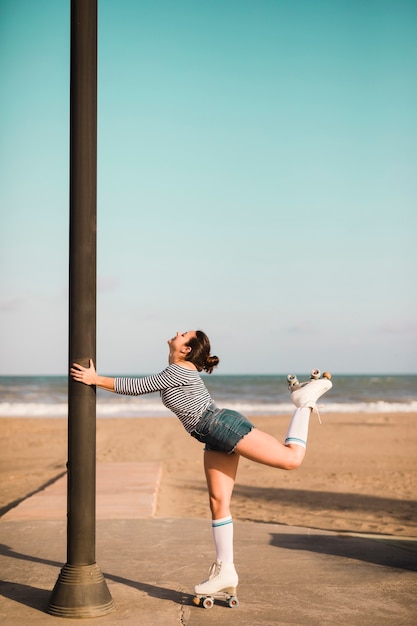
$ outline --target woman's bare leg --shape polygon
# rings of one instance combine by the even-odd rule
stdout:
[[[212,515],[212,519],[220,519],[231,514],[230,507],[230,503],[235,481],[239,460],[239,455],[234,453],[230,454],[214,451],[205,451],[204,456],[204,466],[210,502],[210,507]]]
[[[230,503],[235,481],[239,459],[239,455],[234,453],[228,454],[222,452],[210,451],[206,451],[204,457],[204,465],[210,501],[210,507],[212,515],[212,529],[216,555],[216,562],[233,564],[234,560],[233,529],[233,520],[231,514]],[[233,571],[235,576],[235,571],[233,567]]]
[[[283,444],[274,437],[256,428],[255,428],[240,440],[235,450],[242,456],[256,462],[273,467],[287,470],[291,470],[300,466],[305,456],[305,447],[295,444]]]

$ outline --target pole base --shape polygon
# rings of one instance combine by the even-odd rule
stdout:
[[[104,616],[114,611],[115,606],[100,568],[97,564],[80,566],[71,565],[67,563],[62,569],[51,595],[47,612],[55,616],[71,618],[83,618]]]

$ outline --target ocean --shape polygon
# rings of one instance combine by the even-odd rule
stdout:
[[[417,412],[417,375],[333,375],[333,388],[320,401],[320,412],[354,413],[359,412],[368,413]],[[241,412],[247,415],[260,415],[287,414],[292,412],[294,407],[290,401],[285,375],[220,375],[215,373],[211,376],[203,375],[205,382],[214,400],[219,407],[227,407]],[[67,402],[67,378],[58,376],[1,376],[0,381],[0,417],[66,417],[68,413]],[[121,396],[98,390],[97,395],[97,417],[163,417],[172,415],[162,404],[157,393],[134,398]],[[299,375],[300,380],[306,379]]]

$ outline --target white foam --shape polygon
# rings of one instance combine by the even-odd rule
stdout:
[[[408,403],[391,403],[383,401],[376,402],[338,403],[327,403],[319,406],[320,413],[411,413],[415,412],[417,415],[417,401],[412,401]],[[295,406],[291,403],[265,404],[249,404],[228,402],[227,407],[247,415],[278,414],[284,414],[293,413]]]
[[[65,417],[68,413],[68,408],[67,403],[56,403],[52,404],[42,403],[6,403],[0,403],[0,417]]]
[[[159,400],[145,402],[144,399],[118,402],[111,401],[97,401],[97,417],[163,417],[174,415],[164,407]],[[417,400],[406,403],[394,403],[382,401],[377,402],[337,403],[327,403],[319,406],[321,413],[417,413]],[[15,403],[5,402],[0,404],[0,417],[68,417],[68,403],[38,403],[34,402],[22,403]],[[226,407],[248,415],[261,415],[292,414],[295,406],[291,403],[255,403],[233,402],[228,401]]]
[[[413,401],[406,403],[399,403],[380,401],[373,402],[345,403],[328,403],[320,408],[320,412],[351,413],[417,413],[417,401]]]

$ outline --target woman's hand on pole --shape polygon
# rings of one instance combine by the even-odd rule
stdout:
[[[86,368],[77,363],[73,364],[70,370],[70,374],[75,381],[83,383],[87,385],[97,385],[97,375],[94,364],[93,359],[89,359],[89,368]]]
[[[88,369],[75,362],[70,369],[70,374],[74,380],[90,386],[94,385],[96,386],[112,392],[114,391],[114,378],[99,376],[96,372],[93,360],[90,358]]]

